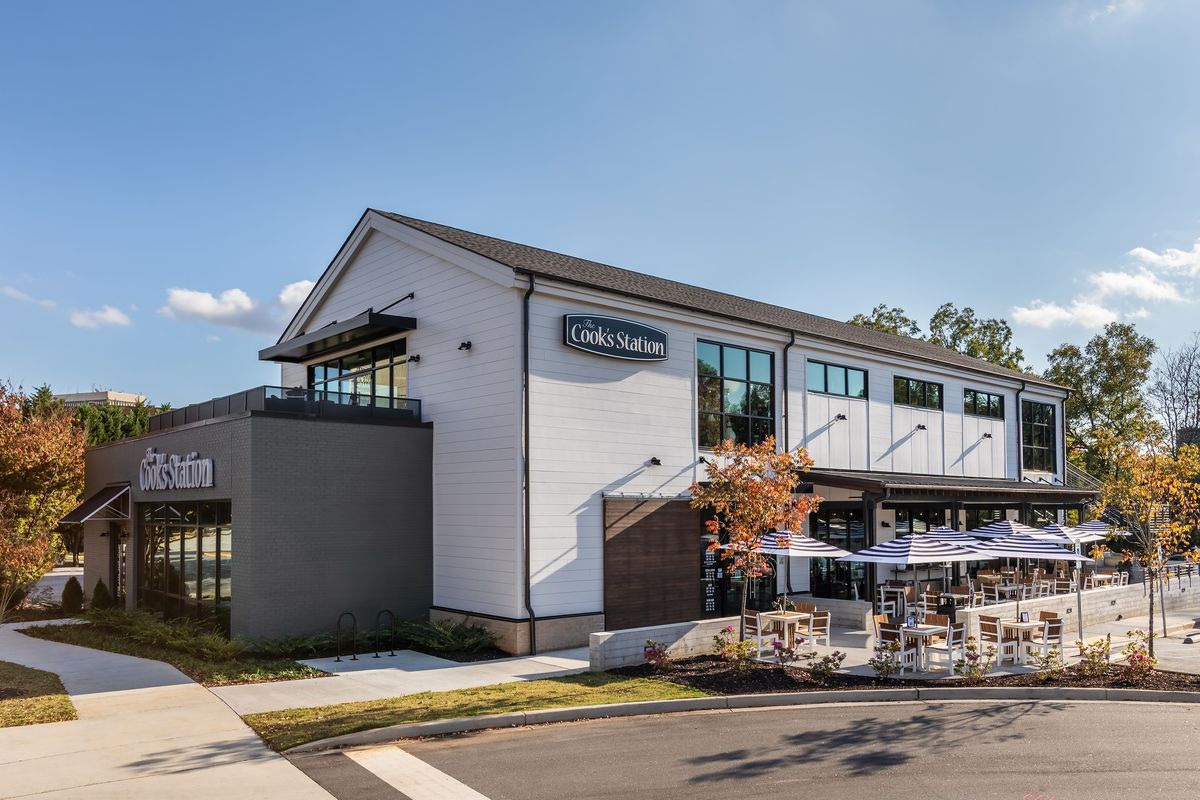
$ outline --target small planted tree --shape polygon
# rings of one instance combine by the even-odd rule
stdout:
[[[96,610],[107,610],[114,608],[114,600],[111,593],[103,579],[99,579],[94,588],[89,608]]]
[[[1116,477],[1105,485],[1103,502],[1109,515],[1117,517],[1130,534],[1125,544],[1125,558],[1140,565],[1145,572],[1148,584],[1149,624],[1148,637],[1149,657],[1154,657],[1155,596],[1158,586],[1164,578],[1168,560],[1178,554],[1197,561],[1200,555],[1192,543],[1200,512],[1200,453],[1195,446],[1183,446],[1175,454],[1163,443],[1156,441],[1141,447],[1126,447],[1122,452]]]
[[[62,604],[64,613],[71,615],[78,614],[82,610],[83,600],[83,590],[78,580],[75,576],[71,576],[64,586],[61,597]]]
[[[720,549],[722,538],[726,545],[722,550],[727,570],[743,574],[739,639],[744,639],[748,583],[753,578],[768,574],[770,567],[769,556],[756,551],[764,544],[765,537],[779,530],[798,530],[809,513],[816,509],[822,499],[814,496],[797,496],[793,494],[803,473],[811,467],[813,461],[803,449],[790,453],[777,453],[774,437],[768,437],[758,444],[748,445],[726,440],[714,447],[713,457],[705,466],[707,480],[693,484],[690,490],[694,507],[710,511],[714,516],[706,522],[707,531],[714,536],[709,549]]]

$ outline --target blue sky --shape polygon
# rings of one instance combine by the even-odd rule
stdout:
[[[1200,328],[1195,316],[1200,264],[1200,4],[1184,2],[946,3],[681,2],[528,3],[7,3],[0,11],[0,379],[65,391],[104,386],[181,404],[276,380],[277,370],[256,360],[305,282],[317,277],[366,206],[379,207],[839,318],[887,301],[924,320],[944,300],[1008,319],[1035,365],[1060,341],[1085,341],[1106,319],[1129,319],[1168,347]]]

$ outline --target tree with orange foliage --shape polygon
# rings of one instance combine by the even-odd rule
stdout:
[[[1109,517],[1115,517],[1131,534],[1126,542],[1125,559],[1139,564],[1146,573],[1149,590],[1149,653],[1154,656],[1154,638],[1155,590],[1165,575],[1168,559],[1178,554],[1195,561],[1200,559],[1200,554],[1192,544],[1200,514],[1200,453],[1195,446],[1183,446],[1175,453],[1163,442],[1153,441],[1140,447],[1127,446],[1120,454],[1116,477],[1105,485],[1101,503]]]
[[[76,503],[83,486],[83,434],[66,412],[32,409],[22,393],[0,384],[0,622],[17,597],[53,567],[58,548],[54,530],[60,520]]]
[[[758,444],[746,445],[725,439],[713,449],[713,457],[705,466],[707,480],[693,484],[690,489],[692,507],[710,510],[714,515],[705,525],[714,538],[709,550],[721,549],[727,562],[727,570],[741,572],[745,578],[742,587],[739,638],[744,639],[745,617],[749,579],[770,573],[770,559],[759,551],[766,536],[780,530],[797,531],[810,513],[816,510],[822,498],[811,496],[798,497],[793,494],[803,473],[814,463],[804,449],[789,453],[777,453],[774,437],[768,437]]]

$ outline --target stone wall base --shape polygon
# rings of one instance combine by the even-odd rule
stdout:
[[[587,615],[537,620],[536,627],[538,653],[587,646],[589,634],[604,629],[604,614],[591,614]],[[430,610],[430,619],[434,621],[448,620],[468,622],[491,630],[499,636],[496,648],[513,655],[527,655],[531,653],[528,620],[506,620],[472,615],[468,613],[435,608]]]

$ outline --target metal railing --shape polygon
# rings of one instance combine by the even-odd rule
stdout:
[[[156,432],[188,424],[245,412],[261,411],[305,417],[315,417],[350,420],[421,421],[421,401],[413,398],[397,398],[294,387],[261,386],[151,416],[149,423],[149,432]]]

